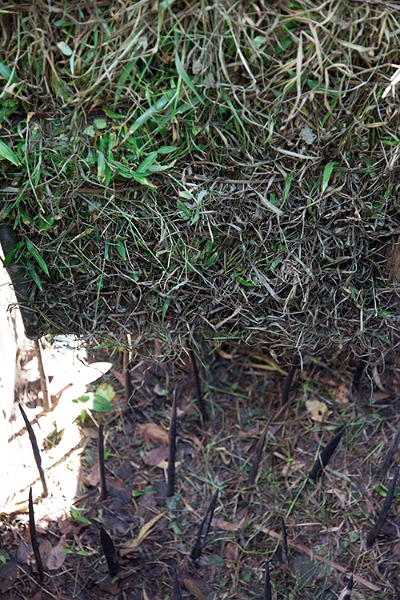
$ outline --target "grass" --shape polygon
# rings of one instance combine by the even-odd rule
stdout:
[[[0,15],[6,53],[0,56],[0,75],[4,86],[0,99],[1,135],[14,160],[0,153],[1,216],[18,238],[5,263],[22,265],[31,284],[27,302],[38,334],[72,331],[97,344],[120,345],[122,333],[134,333],[136,348],[155,335],[168,342],[172,354],[197,331],[220,345],[223,340],[268,341],[277,354],[351,348],[360,355],[380,351],[390,343],[397,308],[394,282],[388,280],[384,262],[396,239],[398,211],[392,175],[396,170],[397,135],[393,127],[393,95],[381,96],[392,75],[398,26],[396,10],[385,6],[383,21],[378,8],[352,3],[285,2],[281,7],[202,2],[125,3],[120,7],[75,3],[53,3],[50,24],[46,10],[36,12],[23,5],[6,5]]]

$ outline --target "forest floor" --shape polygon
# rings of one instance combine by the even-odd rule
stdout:
[[[400,509],[398,490],[388,519],[372,550],[366,550],[365,540],[380,512],[400,452],[396,453],[385,477],[380,472],[400,419],[400,369],[398,356],[387,356],[385,369],[366,369],[357,388],[352,384],[357,365],[311,359],[295,372],[287,406],[280,405],[288,370],[263,351],[225,347],[211,354],[205,346],[198,362],[208,419],[202,421],[189,356],[183,354],[179,364],[163,364],[157,360],[161,347],[156,342],[144,359],[131,365],[132,396],[127,404],[119,356],[108,357],[112,368],[91,387],[95,394],[110,398],[113,412],[97,412],[62,397],[59,402],[69,414],[70,425],[54,426],[59,416],[38,416],[38,382],[33,374],[20,399],[37,431],[48,476],[49,497],[43,498],[26,432],[16,417],[11,443],[21,445],[25,483],[17,482],[8,510],[3,514],[0,535],[0,590],[2,598],[59,599],[140,598],[146,600],[173,598],[173,574],[176,567],[183,598],[211,599],[260,598],[263,592],[264,564],[268,558],[275,597],[283,599],[336,599],[353,572],[355,580],[352,598],[399,599]],[[175,497],[165,498],[169,422],[174,391],[178,400],[178,448]],[[338,449],[316,486],[307,477],[317,453],[343,424],[347,427]],[[37,528],[45,573],[43,585],[39,584],[29,533],[26,497],[32,484]],[[211,498],[218,489],[217,507],[201,557],[195,564],[189,555]],[[111,581],[100,543],[99,525],[109,533],[119,554],[120,576]],[[100,500],[97,436],[99,422],[104,423],[108,498]],[[267,425],[267,437],[256,481],[249,487],[248,479],[257,443]],[[286,564],[282,563],[281,516],[285,521],[290,552]],[[90,357],[88,363],[104,365],[105,355]],[[53,420],[53,434],[43,422]]]

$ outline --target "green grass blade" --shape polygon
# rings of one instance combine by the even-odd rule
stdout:
[[[9,161],[10,162],[15,165],[18,166],[20,163],[17,157],[13,151],[2,140],[0,140],[0,159],[4,159]]]

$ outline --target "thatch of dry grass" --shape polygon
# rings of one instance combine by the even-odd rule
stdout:
[[[398,5],[379,2],[306,0],[276,3],[150,1],[115,3],[95,2],[8,4],[0,13],[2,90],[0,101],[1,137],[18,160],[0,162],[1,215],[4,222],[12,225],[19,242],[6,259],[24,267],[31,283],[29,305],[39,333],[74,332],[95,343],[119,344],[123,333],[133,334],[137,347],[157,335],[174,351],[184,340],[201,334],[218,343],[228,340],[268,342],[275,353],[350,349],[361,356],[391,345],[398,317],[396,278],[388,278],[385,266],[399,235],[397,181],[399,144],[396,81],[400,24]]]

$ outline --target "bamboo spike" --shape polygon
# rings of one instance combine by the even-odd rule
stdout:
[[[40,451],[38,445],[34,431],[24,410],[19,403],[19,408],[24,420],[26,428],[28,432],[35,460],[39,474],[42,485],[43,491],[43,497],[48,497],[48,489],[46,476],[42,464]]]
[[[197,400],[203,420],[206,421],[208,417],[203,395],[201,390],[201,386],[199,374],[196,357],[194,352],[190,344],[188,342],[188,347],[189,355],[191,360],[193,380],[195,385],[196,391]]]
[[[108,494],[107,489],[105,472],[104,449],[103,423],[100,423],[98,433],[98,458],[99,462],[100,484],[100,491],[102,500],[106,499]]]
[[[100,526],[100,538],[103,551],[107,562],[108,570],[109,574],[111,578],[115,577],[119,572],[120,569],[119,564],[118,556],[116,552],[114,544],[111,538],[104,528]]]
[[[264,587],[264,591],[263,600],[272,600],[272,592],[270,579],[269,564],[268,560],[266,560],[265,563],[265,574]]]
[[[32,496],[32,489],[30,486],[29,497],[29,527],[32,546],[36,562],[37,567],[39,574],[39,580],[42,585],[44,578],[44,572],[43,565],[39,549],[36,532],[34,512]]]
[[[281,517],[281,521],[282,541],[282,562],[283,564],[287,564],[288,556],[288,550],[287,535],[285,523],[283,517]]]
[[[249,475],[247,483],[248,488],[254,484],[256,479],[260,464],[263,450],[265,442],[268,426],[266,425],[260,438],[257,444],[254,459]]]
[[[218,492],[217,490],[211,500],[206,512],[205,516],[200,526],[199,531],[194,544],[191,552],[190,557],[192,561],[197,561],[200,557],[208,534],[218,498]]]
[[[325,468],[337,447],[342,437],[345,430],[344,426],[336,435],[334,438],[329,441],[327,445],[317,458],[314,463],[309,475],[309,479],[315,483],[316,483],[321,472]]]
[[[167,488],[166,497],[170,497],[174,496],[175,492],[175,472],[176,450],[176,441],[177,419],[177,409],[176,392],[174,392],[174,397],[172,407],[170,424],[169,431],[169,451],[167,473]]]
[[[389,488],[383,506],[382,510],[374,526],[370,532],[367,537],[366,544],[367,550],[371,549],[388,516],[390,512],[391,507],[396,486],[399,473],[400,473],[400,464],[396,470],[396,471]]]

